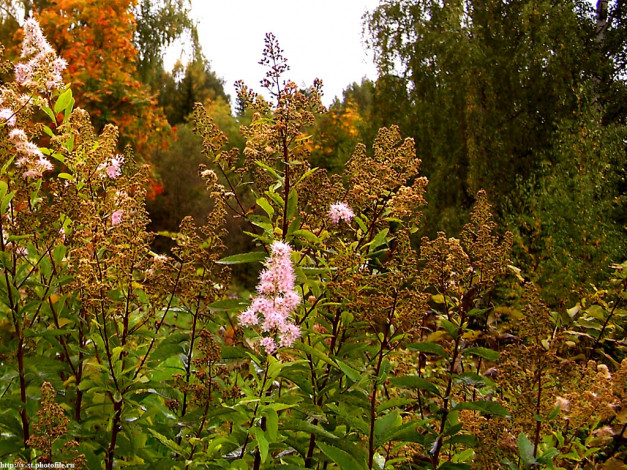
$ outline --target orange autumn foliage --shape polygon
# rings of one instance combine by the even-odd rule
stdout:
[[[107,123],[112,123],[119,127],[121,145],[131,143],[139,155],[146,156],[151,148],[164,145],[171,131],[163,112],[156,104],[156,98],[147,86],[137,78],[136,67],[137,51],[132,41],[136,26],[131,7],[137,2],[133,0],[52,0],[35,14],[52,45],[69,64],[64,79],[72,85],[77,102],[90,112],[96,128],[101,128]]]

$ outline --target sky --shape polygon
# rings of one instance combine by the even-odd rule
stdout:
[[[341,97],[343,89],[355,81],[360,82],[363,77],[376,79],[376,73],[371,54],[366,49],[362,36],[362,15],[368,9],[373,9],[379,0],[192,0],[192,15],[198,22],[199,38],[205,54],[210,61],[212,70],[225,81],[225,91],[234,97],[234,81],[241,79],[256,91],[260,91],[259,81],[264,77],[265,69],[258,64],[262,53],[266,33],[271,32],[276,36],[290,67],[285,77],[300,86],[310,86],[316,77],[322,79],[324,86],[323,104],[329,105],[335,96]]]

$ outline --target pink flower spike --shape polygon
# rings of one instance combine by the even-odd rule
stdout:
[[[124,156],[118,155],[111,159],[111,165],[107,166],[105,170],[110,179],[115,179],[122,174],[121,167],[124,160]]]
[[[122,221],[123,216],[124,212],[123,210],[117,210],[111,214],[111,222],[112,226],[115,226],[121,223]]]
[[[294,343],[300,336],[300,328],[296,325],[291,323],[287,323],[281,328],[280,333],[280,347],[291,347]]]
[[[348,223],[354,218],[354,214],[352,210],[346,203],[342,202],[338,202],[330,206],[329,213],[329,217],[332,223],[337,224],[342,220]]]
[[[14,69],[15,71],[15,81],[21,85],[25,85],[27,81],[29,81],[31,77],[32,71],[32,67],[30,63],[20,63],[15,65]]]
[[[272,338],[268,337],[265,337],[260,340],[260,344],[265,350],[267,354],[272,354],[277,348],[277,346],[275,342]]]
[[[286,321],[286,316],[277,310],[272,310],[274,311],[268,312],[264,315],[265,319],[261,327],[262,331],[267,332],[271,331],[275,328],[282,328]]]
[[[15,126],[16,122],[16,113],[14,113],[11,109],[7,108],[4,108],[0,109],[0,120],[3,120],[7,125],[11,127]]]
[[[37,178],[41,177],[41,173],[38,171],[34,169],[29,169],[22,174],[22,178],[25,179],[33,178]]]
[[[15,142],[13,143],[25,142],[27,141],[27,137],[25,133],[22,129],[17,128],[12,130],[9,134],[9,138]]]
[[[242,326],[249,326],[256,325],[259,323],[259,319],[255,312],[249,308],[245,311],[240,314],[239,317],[239,321]]]
[[[272,255],[282,258],[289,257],[292,251],[290,245],[284,242],[278,241],[274,241],[271,246]]]
[[[30,17],[25,21],[23,29],[24,31],[24,39],[22,45],[22,57],[28,57],[37,54],[46,54],[54,51],[46,39],[42,31],[38,22],[34,18]]]

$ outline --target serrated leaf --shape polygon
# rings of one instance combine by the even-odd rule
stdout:
[[[498,360],[499,354],[497,351],[492,350],[488,348],[480,347],[470,347],[463,350],[462,353],[464,355],[472,355],[480,357],[492,362]]]
[[[307,421],[300,421],[292,420],[294,421],[289,421],[282,424],[281,429],[287,431],[295,431],[304,432],[328,439],[333,440],[339,437],[331,433],[320,426],[319,425],[315,425]]]
[[[238,254],[230,256],[223,258],[216,263],[220,264],[229,265],[250,263],[255,262],[260,262],[266,259],[267,255],[265,252],[253,252]]]
[[[427,380],[423,378],[416,375],[408,375],[410,376],[394,377],[390,378],[389,380],[392,385],[403,388],[414,389],[418,389],[427,391],[435,395],[440,395],[438,388],[433,384]]]
[[[534,447],[525,434],[521,432],[518,437],[518,448],[520,456],[524,464],[528,466],[535,464],[536,460],[534,456]]]
[[[208,306],[209,310],[214,312],[225,311],[227,312],[232,311],[241,311],[247,308],[249,302],[238,299],[224,299],[212,303]]]
[[[343,362],[336,358],[337,365],[344,374],[353,382],[359,382],[362,377],[360,372],[351,367],[347,364]]]
[[[365,469],[364,465],[357,461],[355,458],[345,451],[336,447],[317,441],[316,444],[323,453],[334,462],[342,469]]]
[[[450,358],[448,354],[439,344],[427,342],[422,342],[418,343],[412,343],[407,346],[407,349],[413,350],[428,354],[435,354],[446,359]]]
[[[72,92],[70,88],[69,88],[61,94],[58,98],[54,105],[54,113],[57,114],[65,110],[72,102]]]
[[[259,428],[253,428],[251,433],[255,436],[257,442],[257,446],[259,450],[262,462],[263,462],[267,459],[269,448],[269,443],[265,435],[264,431]]]
[[[256,204],[260,207],[267,213],[270,218],[274,215],[274,209],[267,199],[262,197],[263,198],[259,198],[256,200]]]
[[[463,402],[456,405],[454,409],[459,410],[470,410],[479,411],[484,413],[502,417],[509,417],[509,413],[506,408],[499,403],[494,401],[487,401],[477,400],[479,401],[467,402]]]
[[[402,419],[399,414],[398,410],[394,410],[394,411],[380,418],[375,421],[375,436],[374,440],[375,448],[376,448],[386,443],[387,441],[386,437],[392,434],[398,426],[399,427],[402,423]]]
[[[286,217],[288,221],[292,219],[296,214],[298,203],[298,194],[296,190],[292,189],[289,194],[288,198],[287,211]]]

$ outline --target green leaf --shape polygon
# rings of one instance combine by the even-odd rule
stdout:
[[[265,216],[249,215],[247,218],[252,224],[261,228],[269,235],[273,234],[274,228],[269,218]]]
[[[299,237],[303,238],[309,242],[314,243],[315,243],[319,242],[319,238],[309,230],[299,229],[300,230],[296,230],[291,234],[295,237]]]
[[[386,242],[386,238],[389,230],[387,227],[376,234],[372,241],[371,243],[370,241],[369,252],[371,253],[378,247]]]
[[[267,213],[270,218],[274,215],[274,209],[268,201],[267,199],[262,197],[263,198],[259,198],[256,200],[256,204],[260,207]]]
[[[296,186],[306,179],[307,178],[316,172],[320,168],[314,167],[305,172],[299,179],[295,184],[294,186]]]
[[[73,100],[72,96],[72,92],[70,88],[69,88],[61,94],[58,98],[54,105],[54,113],[57,114],[62,111],[66,110]]]
[[[255,437],[257,442],[257,446],[259,450],[261,457],[262,463],[267,459],[269,448],[269,444],[266,438],[264,431],[259,428],[253,428],[251,431]]]
[[[368,228],[365,223],[359,216],[355,216],[353,220],[357,223],[360,228],[364,233],[368,231]]]
[[[66,252],[66,247],[63,245],[59,245],[53,249],[53,258],[54,262],[58,265],[61,264],[62,261],[65,256]]]
[[[216,263],[220,264],[229,265],[249,263],[256,262],[260,262],[264,260],[267,256],[266,252],[259,251],[261,252],[253,252],[238,254],[230,256],[223,258]]]
[[[488,385],[493,387],[494,383],[490,380],[474,372],[465,372],[458,375],[455,379],[455,381],[480,388],[484,387]]]
[[[276,193],[272,191],[265,191],[264,194],[270,199],[279,207],[283,207],[284,205],[284,201],[282,197]]]
[[[553,461],[555,457],[556,457],[561,454],[560,453],[555,447],[551,447],[539,456],[536,458],[537,462],[541,464],[548,465],[552,464]]]
[[[480,357],[492,362],[498,360],[499,354],[497,351],[492,350],[488,348],[480,347],[469,347],[462,351],[462,355],[472,355]]]
[[[40,109],[46,113],[51,120],[52,121],[56,123],[56,119],[54,113],[50,107],[46,106],[41,106]]]
[[[420,343],[414,343],[407,345],[407,349],[418,351],[427,354],[433,354],[438,355],[446,359],[450,358],[448,354],[439,344],[426,342],[422,342]]]
[[[447,331],[452,338],[454,338],[457,336],[459,328],[451,322],[445,318],[441,318],[440,321],[441,326]]]
[[[64,148],[65,148],[70,152],[72,152],[74,148],[74,135],[70,135],[70,137],[62,144]],[[64,118],[64,122],[66,121],[70,114],[66,114]]]
[[[336,447],[317,441],[316,444],[321,451],[329,458],[338,465],[342,469],[348,470],[357,469],[365,469],[364,465],[357,461],[355,458],[345,451]]]
[[[58,176],[58,178],[69,180],[74,180],[74,176],[68,173],[60,173],[56,176]]]
[[[272,408],[267,408],[262,412],[266,419],[266,434],[268,437],[270,442],[276,441],[278,437],[278,415],[276,410]]]
[[[238,299],[224,299],[212,303],[208,306],[209,310],[213,312],[218,312],[223,311],[227,312],[232,311],[241,311],[248,307],[249,302]]]
[[[147,430],[165,446],[172,451],[182,455],[186,451],[175,442],[169,439],[165,436],[157,432],[153,429],[147,426]]]
[[[332,440],[334,439],[338,439],[338,437],[325,429],[318,425],[315,425],[307,421],[297,420],[292,420],[294,421],[289,421],[282,424],[281,429],[285,431],[293,431],[304,432],[328,439]]]
[[[463,402],[456,405],[453,409],[460,410],[470,410],[479,411],[484,413],[502,417],[509,417],[509,413],[506,408],[497,402],[491,401],[483,401],[479,400],[472,402]]]
[[[386,443],[388,439],[385,438],[390,435],[394,432],[396,428],[402,424],[402,419],[399,414],[398,410],[394,410],[394,411],[390,413],[375,421],[375,436],[374,443],[376,448]]]
[[[4,215],[6,212],[7,208],[9,204],[16,192],[15,190],[4,196],[0,204],[0,214]]]
[[[392,385],[403,388],[414,389],[419,389],[427,391],[435,395],[440,396],[439,390],[434,384],[423,378],[416,375],[408,375],[410,376],[394,377],[390,378],[389,380]]]
[[[289,194],[288,198],[287,211],[286,217],[288,221],[292,219],[296,214],[298,203],[298,194],[296,190],[292,189]]]
[[[520,456],[523,462],[526,466],[530,466],[536,463],[536,460],[534,456],[534,447],[525,434],[521,432],[518,437],[518,448]]]
[[[416,400],[412,398],[404,398],[396,397],[398,398],[393,398],[389,400],[386,400],[377,405],[376,410],[377,413],[380,413],[388,409],[393,408],[403,408],[407,405],[414,403]]]
[[[327,356],[320,351],[306,344],[301,342],[294,343],[293,349],[300,350],[311,356],[316,359],[320,360],[334,367],[334,368],[338,368],[337,364]]]
[[[439,469],[437,470],[469,470],[472,468],[470,464],[463,463],[445,462],[437,468]]]
[[[255,161],[256,165],[264,169],[269,173],[277,180],[282,184],[283,182],[283,177],[282,177],[272,168],[266,164],[260,161]]]
[[[353,382],[359,382],[362,377],[361,373],[338,359],[336,359],[337,365],[344,374]]]

